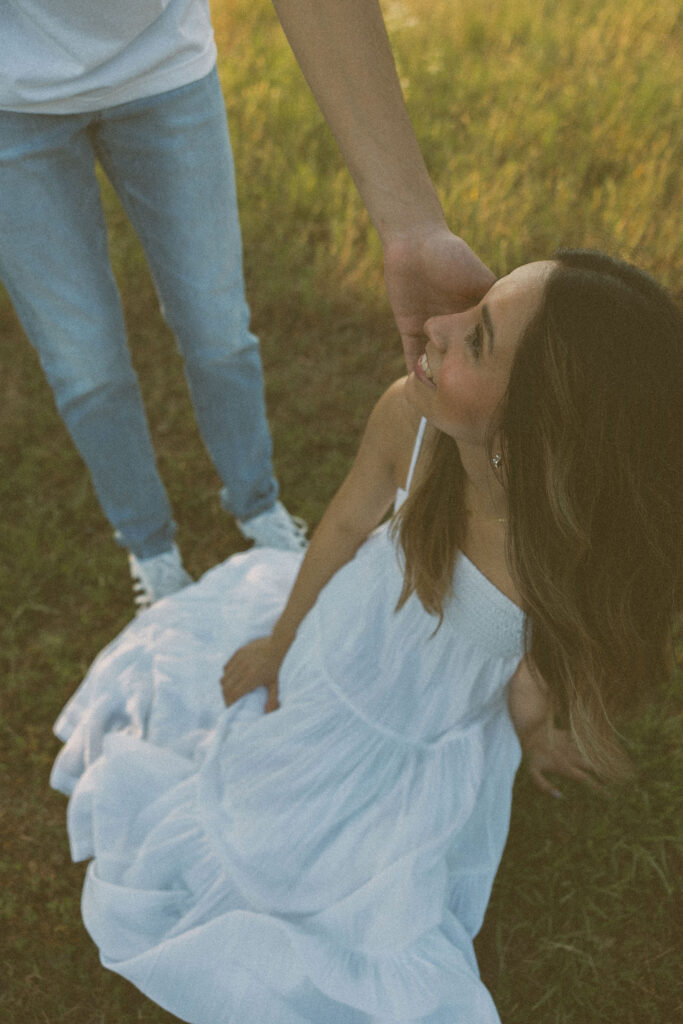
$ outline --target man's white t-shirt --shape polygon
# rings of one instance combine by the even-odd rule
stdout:
[[[210,18],[209,0],[2,0],[0,7],[0,109],[36,113],[66,114],[94,111],[171,90],[203,77],[212,69],[217,55]]]

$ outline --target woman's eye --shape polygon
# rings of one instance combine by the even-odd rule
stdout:
[[[475,359],[480,357],[482,349],[483,333],[481,324],[477,324],[469,333],[466,340],[469,346]]]

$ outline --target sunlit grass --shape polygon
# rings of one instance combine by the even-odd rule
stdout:
[[[683,99],[683,76],[680,71],[680,6],[671,0],[654,5],[644,0],[605,4],[599,0],[577,0],[559,6],[544,0],[416,0],[385,4],[401,78],[416,129],[452,226],[501,274],[529,258],[546,256],[559,244],[600,246],[637,262],[677,289],[682,256],[680,111]],[[249,173],[241,175],[245,230],[250,228],[254,243],[270,244],[271,259],[294,262],[306,285],[318,278],[379,289],[377,244],[365,214],[269,8],[259,3],[225,16],[221,69],[236,142],[237,163]],[[290,214],[306,213],[294,238],[288,228]],[[280,197],[284,216],[274,215],[273,197]],[[246,39],[250,41],[252,60],[242,60]],[[290,174],[296,152],[297,175]]]
[[[681,294],[680,12],[673,0],[568,0],[562,5],[536,0],[406,0],[384,5],[409,108],[450,222],[498,273],[566,244],[593,244],[635,260]],[[69,865],[64,828],[64,801],[46,788],[55,745],[50,725],[97,650],[130,618],[132,607],[125,557],[112,543],[83,469],[54,410],[38,365],[3,295],[0,299],[0,548],[1,653],[3,682],[0,871],[0,1014],[18,1024],[155,1024],[172,1019],[99,965],[78,916],[81,868]],[[347,468],[372,401],[402,369],[396,334],[384,298],[378,241],[266,0],[216,2],[214,6],[222,79],[234,142],[250,303],[263,350],[278,475],[287,504],[314,523]],[[517,786],[511,833],[479,948],[481,964],[506,1024],[670,1024],[680,1016],[682,992],[677,967],[675,826],[681,818],[680,716],[674,690],[628,733],[639,769],[637,781],[608,800],[569,786],[562,802],[538,797],[522,775]],[[243,544],[217,503],[218,480],[200,443],[172,340],[162,323],[138,245],[109,189],[105,188],[114,264],[123,293],[134,356],[143,383],[162,473],[174,505],[187,564],[197,575]]]

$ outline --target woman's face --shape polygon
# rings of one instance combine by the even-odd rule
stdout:
[[[483,445],[486,441],[490,423],[505,393],[518,344],[524,331],[539,307],[546,281],[555,265],[551,260],[523,265],[495,282],[477,306],[463,312],[434,317],[425,323],[426,346],[414,372],[406,379],[407,394],[420,412],[434,425],[461,443]]]

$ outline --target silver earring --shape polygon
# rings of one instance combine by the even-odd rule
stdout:
[[[502,463],[502,455],[499,453],[495,453],[491,459],[492,466],[497,470],[499,469]]]

